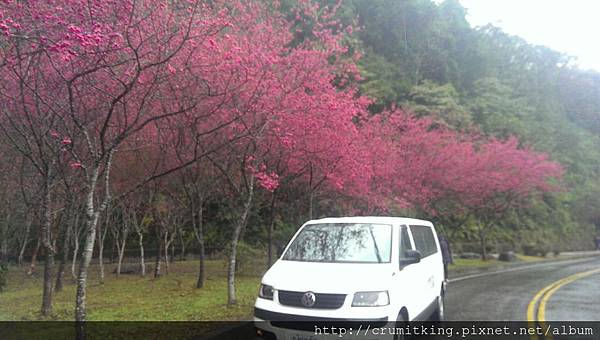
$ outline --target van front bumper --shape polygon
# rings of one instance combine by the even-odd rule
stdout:
[[[278,339],[290,339],[294,338],[307,339],[324,339],[335,338],[339,339],[341,335],[350,335],[355,334],[354,339],[379,339],[382,337],[367,335],[369,329],[384,327],[388,326],[388,317],[364,319],[351,319],[320,317],[274,312],[258,308],[254,308],[254,315],[255,327],[260,330],[264,331],[268,334],[273,334]],[[362,332],[366,335],[363,337],[356,337],[357,332]],[[298,334],[303,335],[298,338]]]

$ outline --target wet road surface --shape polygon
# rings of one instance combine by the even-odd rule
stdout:
[[[527,321],[527,311],[530,303],[539,291],[565,278],[600,268],[600,257],[540,264],[507,272],[451,281],[446,298],[446,319],[450,321]],[[600,320],[600,271],[574,280],[556,288],[548,298],[545,305],[545,314],[546,320],[576,321],[595,321]],[[536,305],[535,316],[539,312]]]

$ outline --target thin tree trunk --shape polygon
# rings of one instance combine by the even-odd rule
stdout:
[[[167,241],[168,233],[165,233],[164,236],[164,245],[165,243],[164,250],[165,268],[165,275],[168,275],[169,273],[169,244]]]
[[[154,278],[158,278],[160,275],[160,269],[162,252],[163,240],[161,232],[160,227],[157,222],[155,226],[156,235],[157,237],[156,238],[158,242],[158,249],[155,260],[154,277]]]
[[[52,311],[52,295],[53,291],[52,286],[53,273],[55,249],[52,243],[52,218],[50,208],[51,193],[50,192],[49,178],[46,178],[43,189],[44,193],[42,206],[43,212],[42,216],[43,220],[41,226],[41,242],[44,248],[45,254],[44,279],[43,288],[43,293],[41,310],[41,314],[44,316],[50,315]]]
[[[124,237],[123,241],[118,250],[118,258],[117,267],[116,276],[119,277],[121,273],[122,261],[123,260],[126,243],[126,238],[127,234],[125,234]]]
[[[103,250],[104,246],[102,240],[103,239],[101,235],[102,234],[102,230],[98,230],[101,232],[97,235],[99,235],[98,250],[98,260],[100,272],[100,284],[103,284],[105,275],[104,268]]]
[[[204,286],[205,276],[205,248],[204,241],[203,218],[203,205],[204,203],[201,197],[198,203],[198,210],[197,217],[192,216],[193,221],[196,226],[194,226],[196,236],[199,246],[199,258],[200,256],[199,271],[196,286],[196,288],[201,288]],[[192,207],[192,215],[194,215],[193,209]]]
[[[95,167],[89,179],[85,204],[85,214],[86,218],[85,231],[86,236],[81,258],[77,282],[75,315],[76,325],[76,333],[77,339],[85,339],[85,323],[87,314],[86,303],[86,294],[88,271],[92,259],[96,234],[97,225],[100,214],[106,207],[110,201],[109,182],[109,176],[112,158],[112,154],[110,154],[105,164],[105,175],[104,173],[106,195],[104,201],[96,210],[94,204],[95,189],[97,184],[99,173],[99,167]]]
[[[308,186],[310,191],[309,194],[309,210],[308,215],[309,213],[309,220],[313,220],[313,206],[314,196],[313,179],[313,169],[311,164],[310,169],[309,186]]]
[[[143,233],[141,232],[137,232],[138,234],[138,240],[140,251],[140,262],[141,276],[144,277],[145,277],[146,273],[145,262],[144,248],[143,243]]]
[[[229,262],[227,280],[228,278],[228,304],[232,305],[237,303],[235,291],[235,277],[236,265],[237,247],[239,240],[239,238],[246,224],[247,219],[251,206],[253,198],[254,190],[254,179],[252,176],[250,179],[248,195],[242,214],[239,219],[234,231],[234,235],[232,240],[231,251]]]
[[[158,278],[160,275],[161,256],[162,246],[162,238],[159,238],[159,248],[156,255],[155,263],[154,278]]]
[[[311,190],[309,196],[309,220],[312,220],[313,218],[313,209],[314,193],[312,189]]]
[[[74,280],[77,279],[76,269],[77,259],[79,251],[79,232],[75,232],[74,235],[74,246],[72,260],[71,270],[72,276]]]
[[[480,231],[479,236],[480,240],[481,254],[481,258],[483,261],[487,261],[486,239],[485,233],[482,231]]]
[[[479,235],[481,251],[481,257],[483,261],[487,261],[487,235],[488,229],[492,226],[493,222],[493,220],[489,220],[491,221],[485,223],[479,230]]]
[[[268,231],[268,243],[267,247],[268,252],[267,257],[268,257],[267,262],[267,266],[270,267],[272,263],[273,255],[273,235],[275,215],[275,207],[276,195],[276,191],[273,191],[271,199],[270,208],[269,218]]]
[[[185,259],[185,243],[183,235],[184,234],[180,232],[179,234],[178,232],[180,244],[181,246],[180,251],[180,255],[179,257],[180,261],[186,260]]]
[[[67,225],[64,232],[62,244],[61,255],[61,259],[59,263],[56,280],[55,287],[55,292],[60,292],[63,288],[63,280],[65,269],[66,263],[68,262],[69,254],[69,242],[71,230],[71,224],[67,220]]]
[[[94,244],[96,236],[96,225],[99,217],[97,212],[94,212],[93,203],[93,193],[89,193],[86,210],[86,225],[85,230],[86,236],[80,262],[77,282],[75,317],[77,324],[77,339],[85,339],[85,322],[87,314],[86,311],[86,294],[88,270],[93,254]]]
[[[53,276],[54,258],[54,254],[52,250],[46,252],[45,256],[44,275],[43,300],[42,303],[41,312],[43,316],[49,316],[52,311],[52,282]]]
[[[0,264],[7,264],[8,262],[8,230],[8,218],[7,221],[0,234]]]
[[[165,275],[169,275],[169,271],[170,259],[172,259],[174,255],[174,251],[172,246],[177,232],[171,233],[171,237],[167,236],[169,235],[168,230],[164,235],[164,239],[165,245],[164,249],[165,259]],[[171,255],[173,256],[169,256],[169,249],[171,249]]]
[[[104,243],[107,232],[109,228],[110,220],[110,210],[107,210],[106,219],[106,223],[103,230],[102,227],[102,223],[98,224],[97,222],[98,234],[98,257],[100,273],[100,284],[104,283],[105,276],[104,257]]]
[[[27,245],[29,241],[29,237],[30,231],[33,221],[33,220],[28,218],[27,222],[26,223],[26,227],[23,240],[21,244],[20,251],[18,256],[17,263],[20,267],[22,265],[24,257],[24,254],[26,250]]]
[[[41,244],[39,237],[38,235],[38,238],[36,246],[33,251],[30,266],[28,271],[28,275],[32,275],[35,272],[37,257]]]

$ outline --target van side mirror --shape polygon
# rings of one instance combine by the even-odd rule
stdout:
[[[400,260],[400,266],[406,266],[412,264],[419,263],[421,259],[421,254],[419,251],[415,250],[406,250],[404,256],[404,258]]]

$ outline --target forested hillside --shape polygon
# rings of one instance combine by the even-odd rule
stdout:
[[[85,320],[89,265],[98,262],[103,283],[105,258],[114,259],[118,278],[124,259],[139,265],[143,277],[151,260],[154,278],[168,273],[172,258],[200,257],[197,287],[202,288],[206,279],[204,257],[227,259],[228,304],[236,304],[235,275],[240,262],[258,260],[271,263],[303,222],[318,217],[348,215],[401,215],[433,220],[458,251],[485,253],[512,250],[534,254],[591,248],[600,219],[600,73],[578,69],[569,57],[545,47],[531,45],[492,26],[471,28],[458,1],[450,0],[437,4],[430,0],[266,1],[171,1],[158,6],[155,1],[121,2],[62,0],[30,3],[6,2],[0,5],[0,258],[35,274],[37,261],[44,261],[42,315],[52,314],[52,292],[61,290],[68,275],[76,285],[76,320]]]
[[[457,0],[447,0],[438,5],[429,0],[391,1],[350,1],[344,3],[343,20],[357,19],[359,29],[357,45],[365,53],[359,64],[362,76],[361,90],[377,100],[370,111],[376,113],[387,107],[396,105],[419,116],[428,116],[459,131],[479,130],[487,135],[502,138],[517,136],[522,145],[529,145],[538,151],[546,152],[566,168],[563,192],[538,197],[531,202],[505,214],[497,220],[497,238],[518,236],[523,242],[540,243],[553,247],[592,247],[590,240],[600,223],[598,219],[600,147],[600,76],[599,72],[579,70],[572,58],[543,46],[532,45],[518,37],[509,35],[492,26],[471,28],[466,19],[466,11]],[[472,237],[477,230],[476,221],[469,220],[461,233],[466,237]],[[449,229],[455,227],[452,223],[443,225]]]

